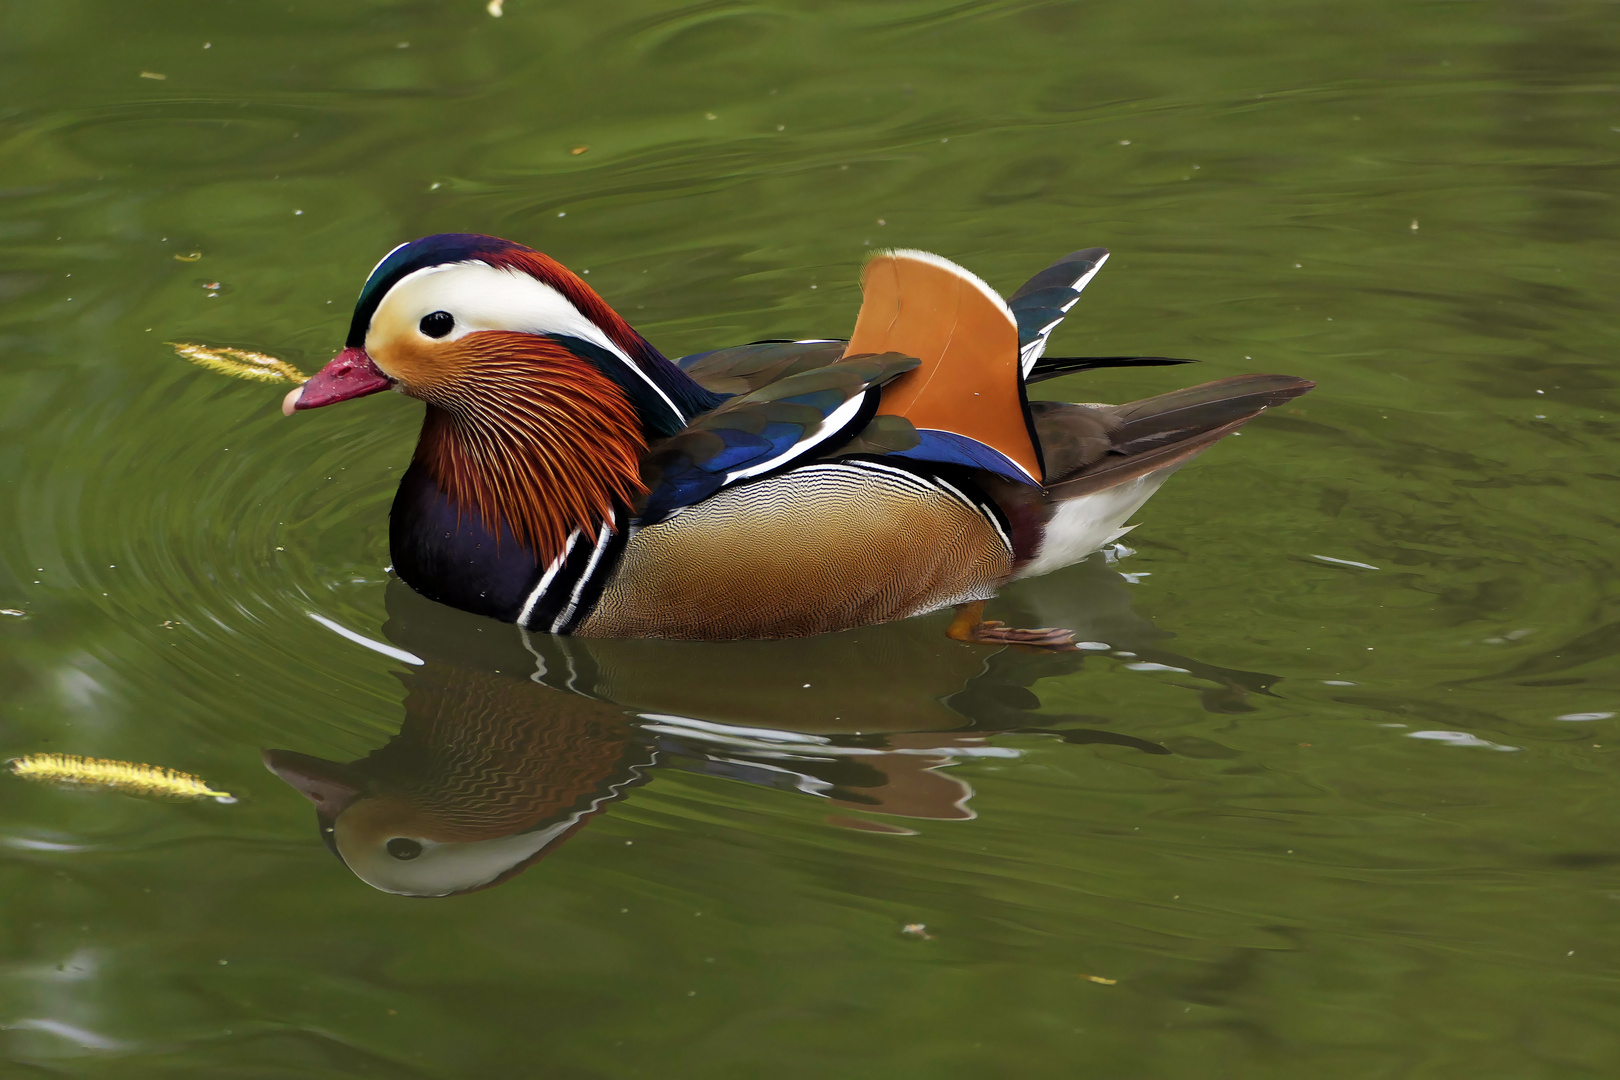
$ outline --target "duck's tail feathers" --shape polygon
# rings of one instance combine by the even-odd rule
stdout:
[[[1120,424],[1110,433],[1111,448],[1092,463],[1047,485],[1048,496],[1055,500],[1072,499],[1181,464],[1233,432],[1267,408],[1280,405],[1311,390],[1315,383],[1293,376],[1252,374],[1231,377],[1102,410]]]
[[[1008,299],[1007,304],[1017,322],[1019,356],[1023,374],[1027,380],[1044,351],[1050,334],[1077,301],[1081,292],[1109,257],[1109,252],[1101,247],[1084,249],[1070,253],[1030,279]]]
[[[1024,395],[1020,366],[1018,322],[1005,301],[976,275],[936,254],[898,249],[880,253],[867,263],[862,278],[863,302],[845,355],[896,353],[919,358],[921,365],[884,387],[880,413],[904,417],[917,428],[927,448],[932,432],[941,435],[935,442],[958,444],[962,437],[987,447],[996,460],[992,470],[1024,483],[1039,483],[1044,468]]]
[[[1042,357],[1036,360],[1032,367],[1024,377],[1026,384],[1100,368],[1165,366],[1196,363],[1196,360],[1148,356],[1072,357]]]

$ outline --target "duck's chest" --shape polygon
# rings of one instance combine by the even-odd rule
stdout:
[[[965,486],[871,461],[847,460],[805,466],[771,478],[729,488],[665,521],[631,532],[590,613],[580,618],[573,632],[594,637],[665,637],[713,640],[802,636],[897,619],[992,595],[1010,573],[1013,553],[994,505]]]
[[[390,546],[395,572],[417,591],[431,599],[467,611],[510,622],[516,621],[541,569],[533,555],[504,526],[497,535],[486,528],[477,514],[462,511],[441,491],[421,465],[413,464],[403,477],[390,513]]]

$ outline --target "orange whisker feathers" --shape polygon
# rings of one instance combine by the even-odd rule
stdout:
[[[645,444],[638,415],[622,391],[592,363],[543,338],[521,333],[481,332],[463,338],[452,376],[422,390],[429,405],[417,457],[461,513],[475,512],[498,539],[502,524],[545,565],[561,553],[575,528],[591,534],[613,517],[616,505],[630,505],[644,492],[639,470]]]

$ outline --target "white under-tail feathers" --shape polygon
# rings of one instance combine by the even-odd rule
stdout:
[[[1134,529],[1124,523],[1150,498],[1177,467],[1178,463],[1115,486],[1060,503],[1048,524],[1035,557],[1016,574],[1017,578],[1036,577],[1078,562]]]

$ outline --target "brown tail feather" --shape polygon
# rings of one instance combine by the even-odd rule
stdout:
[[[1119,427],[1109,433],[1112,447],[1097,460],[1046,486],[1048,497],[1055,502],[1072,499],[1181,464],[1234,431],[1269,407],[1282,404],[1311,390],[1315,384],[1305,379],[1278,375],[1241,375],[1183,389],[1134,402],[1100,409],[1119,421]]]

